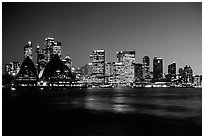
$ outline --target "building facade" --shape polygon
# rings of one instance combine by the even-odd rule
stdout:
[[[25,59],[28,55],[29,56],[31,60],[32,58],[32,42],[30,41],[29,40],[27,44],[24,48],[24,57]]]
[[[113,62],[106,62],[105,65],[105,76],[109,76],[113,75]]]
[[[144,68],[143,64],[138,63],[136,64],[135,65],[135,82],[139,82],[143,80],[143,66]]]
[[[123,78],[125,82],[125,83],[130,84],[128,83],[133,83],[135,79],[135,71],[134,69],[135,65],[134,67],[135,61],[135,51],[119,51],[121,52],[117,52],[117,63],[122,63],[123,67],[124,65],[124,71],[123,69],[124,74],[124,78]]]
[[[199,87],[203,86],[202,85],[202,75],[197,75],[195,76],[194,77],[194,86]]]
[[[113,74],[113,78],[114,76],[113,82],[119,84],[127,83],[126,82],[127,78],[125,77],[127,77],[124,71],[125,67],[123,63],[119,62],[115,62],[117,63],[113,63],[113,71],[114,69]]]
[[[92,77],[94,82],[99,83],[105,83],[105,50],[95,50],[91,53],[90,58],[90,62],[92,66]]]
[[[149,80],[150,78],[150,58],[148,56],[144,56],[143,59],[143,79],[145,80]]]
[[[153,60],[153,71],[154,81],[161,81],[163,77],[163,59],[158,57],[155,57]]]
[[[5,74],[8,75],[16,76],[20,70],[20,63],[15,61],[16,62],[10,62],[9,64],[5,64]]]
[[[176,79],[176,64],[174,61],[172,64],[168,65],[168,78],[171,82],[172,81]]]
[[[187,65],[185,66],[183,72],[184,70],[184,83],[189,84],[193,83],[193,71],[191,67]]]
[[[38,72],[39,72],[43,70],[46,66],[48,62],[49,62],[52,57],[57,54],[61,60],[61,43],[59,42],[55,42],[55,39],[50,37],[49,37],[45,39],[45,46],[44,48],[40,50],[40,46],[38,44],[36,48],[37,58],[37,62],[38,68],[37,66]]]

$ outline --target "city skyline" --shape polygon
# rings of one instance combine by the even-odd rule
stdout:
[[[54,38],[62,43],[62,57],[69,55],[73,62],[74,68],[81,67],[89,62],[89,56],[93,50],[100,49],[104,49],[106,52],[106,62],[112,62],[116,61],[116,57],[117,51],[126,50],[132,50],[136,51],[136,63],[142,63],[142,58],[146,55],[150,57],[150,69],[152,72],[153,57],[160,57],[163,59],[164,73],[167,73],[167,67],[175,61],[177,63],[176,70],[178,74],[178,68],[182,68],[186,65],[190,65],[193,69],[195,75],[202,74],[202,59],[201,18],[201,3],[3,3],[2,13],[3,17],[2,25],[3,31],[2,35],[3,37],[3,63],[2,68],[4,72],[4,65],[12,61],[18,61],[22,63],[24,57],[23,52],[23,48],[28,41],[32,41],[34,51],[36,51],[36,46],[39,42],[40,47],[44,48],[44,38],[49,36]],[[34,52],[33,62],[36,63],[36,56]],[[10,54],[4,53],[4,51],[10,51]],[[15,35],[19,33],[22,35]]]

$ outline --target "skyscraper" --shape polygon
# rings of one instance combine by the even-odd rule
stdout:
[[[197,75],[195,76],[194,77],[194,84],[197,88],[197,86],[202,86],[202,75]]]
[[[183,68],[179,68],[178,73],[179,71],[179,77],[183,77],[184,76],[184,72]]]
[[[150,78],[150,73],[149,75],[150,71],[150,60],[148,56],[144,56],[143,59],[143,78],[146,80]]]
[[[48,62],[49,62],[52,57],[57,54],[61,60],[61,43],[59,42],[55,42],[54,38],[48,37],[49,38],[45,38],[45,46],[44,48],[40,50],[40,48],[38,44],[36,48],[37,57],[37,61],[38,67],[37,66],[38,72],[38,73],[43,70],[46,66]]]
[[[168,65],[168,78],[171,80],[176,79],[176,64],[174,61],[172,64]]]
[[[45,38],[45,43],[44,54],[45,62],[48,63],[50,61],[52,52],[52,47],[54,44],[54,38],[53,38],[47,37],[49,38]]]
[[[28,55],[29,56],[31,60],[32,58],[32,42],[30,41],[29,40],[27,44],[24,48],[24,57],[25,59]]]
[[[155,57],[153,60],[153,73],[154,81],[161,81],[161,80],[163,77],[163,59],[158,57]]]
[[[90,63],[92,63],[93,70],[93,74],[95,78],[93,78],[97,80],[97,83],[104,83],[105,81],[105,76],[104,78],[105,74],[105,50],[95,50],[91,53],[90,58]]]
[[[135,51],[119,51],[121,52],[117,52],[117,61],[118,63],[122,63],[124,66],[124,70],[123,70],[125,74],[125,78],[124,78],[126,83],[133,83],[134,81],[134,76],[135,78],[134,72],[135,74],[134,70],[135,56]]]
[[[56,54],[58,54],[59,58],[61,58],[61,43],[59,42],[55,42],[55,39],[50,37],[49,37],[45,39],[45,47],[44,51],[45,57],[44,55],[46,63],[48,63],[52,57]]]
[[[105,76],[109,76],[113,75],[113,63],[111,62],[106,62],[105,65]]]
[[[93,67],[92,63],[88,63],[87,66],[87,75],[89,76],[93,74]]]
[[[52,50],[51,57],[56,54],[58,55],[61,60],[61,42],[55,42],[53,46],[52,45]]]
[[[120,84],[125,83],[126,83],[126,75],[124,71],[125,68],[123,63],[121,62],[115,62],[117,63],[113,63],[113,73],[114,77],[113,75],[114,79],[114,83]]]
[[[138,82],[142,80],[143,78],[143,65],[139,63],[135,64],[135,81]]]
[[[193,71],[191,67],[186,65],[184,68],[184,82],[187,83],[193,83]]]

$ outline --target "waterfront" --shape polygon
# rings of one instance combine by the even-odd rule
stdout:
[[[105,135],[109,136],[126,135],[141,135],[146,136],[157,135],[170,136],[181,135],[185,136],[190,135],[202,135],[202,89],[188,88],[138,88],[134,89],[128,88],[89,88],[85,89],[73,88],[25,88],[21,87],[16,89],[4,88],[2,90],[3,109],[2,110],[2,123],[3,135],[80,135],[91,135],[98,136]]]

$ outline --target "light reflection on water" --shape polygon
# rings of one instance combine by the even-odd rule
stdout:
[[[165,88],[159,89],[161,88],[149,89],[131,89],[127,88],[119,89],[110,88],[110,89],[93,88],[91,89],[61,89],[33,90],[33,95],[39,94],[42,100],[35,100],[35,102],[43,102],[37,104],[45,104],[51,106],[53,110],[70,110],[76,108],[81,108],[99,112],[129,113],[141,113],[154,115],[158,116],[175,117],[179,118],[194,117],[199,118],[199,122],[201,122],[202,106],[202,89],[189,89],[181,88],[183,89],[173,88]],[[28,90],[25,92],[19,92],[18,89],[14,91],[11,91],[11,95],[16,98],[28,95]]]
[[[176,89],[168,89],[172,91],[162,91],[160,88],[158,93],[157,89],[150,90],[152,91],[150,92],[137,89],[137,91],[131,90],[132,89],[127,89],[121,90],[123,89],[100,90],[100,92],[98,92],[94,93],[94,89],[92,89],[90,94],[88,91],[87,94],[85,98],[84,108],[92,110],[101,111],[107,111],[119,113],[140,113],[151,114],[159,116],[162,116],[182,118],[197,116],[201,116],[202,112],[202,108],[201,91],[196,91],[192,93],[192,90],[189,91],[184,89],[179,89],[179,91]],[[185,93],[188,92],[188,94]]]

